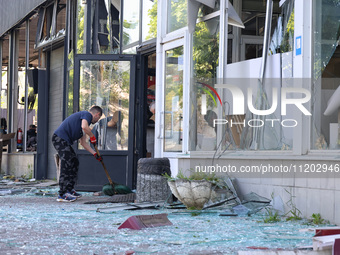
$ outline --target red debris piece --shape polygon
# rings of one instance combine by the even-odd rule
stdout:
[[[133,216],[129,217],[126,221],[119,226],[118,229],[127,228],[132,229],[139,230],[143,228],[157,227],[162,226],[172,225],[172,224],[167,217],[167,214],[155,214],[153,215],[141,215]]]

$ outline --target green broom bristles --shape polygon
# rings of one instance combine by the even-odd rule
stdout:
[[[125,194],[132,193],[131,189],[128,187],[124,185],[117,184],[112,186],[111,184],[107,184],[103,186],[102,191],[105,195],[112,196],[115,194]]]

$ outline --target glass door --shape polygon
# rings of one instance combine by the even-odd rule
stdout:
[[[184,38],[180,39],[166,44],[163,49],[164,68],[163,72],[164,76],[163,95],[163,102],[164,102],[162,115],[163,129],[161,132],[163,139],[162,147],[163,153],[178,153],[183,151],[184,139],[184,105],[183,101],[185,90],[184,86],[185,80],[185,69]]]
[[[74,112],[79,111],[87,111],[94,105],[100,106],[103,110],[103,114],[100,120],[95,124],[90,126],[92,133],[96,136],[98,143],[98,148],[113,181],[122,184],[132,187],[133,179],[134,136],[135,92],[136,63],[134,56],[128,55],[84,55],[82,56],[77,56],[75,62],[75,84],[73,93],[74,97]],[[93,159],[91,155],[78,144],[77,148],[79,157],[80,164],[78,182],[78,189],[98,189],[104,184],[108,182],[104,171],[101,165]]]

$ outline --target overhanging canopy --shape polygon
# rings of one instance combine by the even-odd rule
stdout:
[[[12,1],[4,0],[0,0],[0,37],[14,26],[21,22],[30,12],[31,12],[37,7],[43,3],[47,1],[48,0],[18,0]]]

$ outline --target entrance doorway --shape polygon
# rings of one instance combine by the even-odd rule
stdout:
[[[103,110],[103,114],[101,118],[95,125],[91,125],[92,132],[97,136],[98,148],[103,158],[111,178],[114,182],[128,186],[132,188],[134,180],[135,144],[135,139],[136,79],[136,55],[79,55],[75,57],[75,74],[73,94],[73,112],[88,110],[94,105],[100,106]],[[94,160],[92,155],[82,148],[80,144],[77,144],[76,149],[79,161],[79,172],[77,188],[79,190],[95,191],[100,190],[104,184],[108,183],[103,167],[98,161]]]

